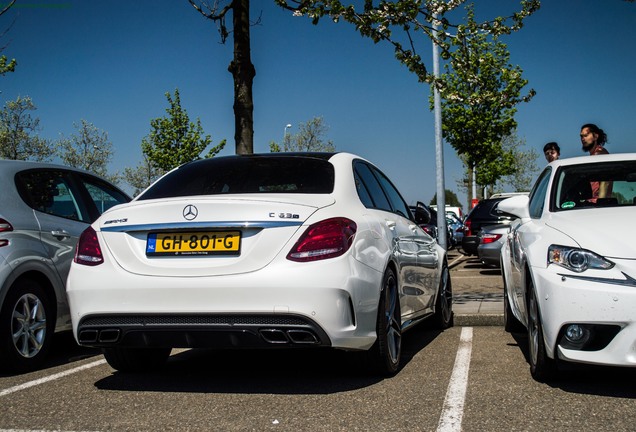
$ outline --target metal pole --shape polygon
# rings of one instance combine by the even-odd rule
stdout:
[[[436,165],[437,206],[438,243],[445,249],[447,249],[447,236],[445,208],[444,162],[443,157],[442,127],[441,104],[441,100],[438,88],[434,84],[434,101],[435,135]],[[437,14],[433,14],[433,65],[434,75],[436,79],[439,77],[439,54],[438,46],[435,41],[436,41],[438,30]]]

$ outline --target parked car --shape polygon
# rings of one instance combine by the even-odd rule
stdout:
[[[102,179],[80,170],[49,164],[9,160],[0,160],[0,251],[0,367],[6,370],[27,371],[38,368],[42,363],[50,347],[54,332],[71,329],[71,324],[65,288],[65,282],[73,257],[75,246],[80,234],[106,210],[112,206],[131,200],[124,192]]]
[[[446,204],[445,207],[445,211],[448,215],[448,213],[452,213],[457,219],[461,220],[464,218],[464,214],[461,207],[457,206],[453,206]],[[437,205],[435,208],[438,209]]]
[[[421,223],[420,226],[424,231],[439,242],[439,236],[438,217],[436,209],[419,201],[415,206],[410,206],[411,211],[414,212],[419,208],[423,208],[425,213],[427,213],[430,217],[426,223]],[[447,249],[449,250],[456,246],[457,244],[456,238],[451,225],[452,221],[446,216],[446,229]]]
[[[497,209],[497,205],[504,199],[518,194],[527,195],[527,193],[503,193],[501,194],[496,194],[487,199],[480,200],[467,216],[464,222],[464,235],[462,241],[462,249],[466,255],[477,255],[477,249],[479,245],[479,234],[482,227],[484,226],[500,224],[508,224],[516,218],[515,216],[501,211]]]
[[[362,352],[374,370],[387,376],[397,372],[401,363],[402,333],[427,317],[439,328],[452,326],[452,290],[445,250],[418,226],[418,221],[393,184],[377,167],[362,158],[348,153],[272,153],[260,155],[216,157],[186,164],[165,175],[132,202],[114,209],[91,225],[82,234],[68,280],[68,292],[75,336],[80,345],[103,348],[106,360],[115,370],[139,372],[163,364],[173,347],[253,348],[330,348]]]
[[[636,336],[636,230],[612,227],[610,221],[636,221],[636,153],[562,159],[548,165],[538,178],[529,196],[513,197],[498,204],[502,210],[519,218],[511,224],[511,230],[501,250],[504,290],[505,327],[507,331],[525,330],[528,334],[530,372],[537,381],[551,380],[561,361],[620,366],[636,366],[634,347]],[[609,182],[611,195],[597,199],[592,197],[592,182]]]
[[[507,237],[510,225],[506,224],[497,224],[499,225],[483,226],[479,234],[479,244],[477,250],[477,254],[482,264],[493,267],[500,267],[500,254],[502,246]]]
[[[464,235],[464,229],[465,229],[463,221],[458,217],[457,217],[455,213],[451,211],[446,212],[447,223],[449,228],[449,232],[451,237],[453,246],[461,247]]]
[[[420,201],[415,204],[417,205],[410,206],[410,209],[413,214],[420,213],[420,217],[418,225],[430,236],[438,241],[437,215],[433,209]]]

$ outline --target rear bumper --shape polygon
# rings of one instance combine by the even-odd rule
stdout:
[[[479,245],[479,237],[477,236],[464,236],[462,240],[462,248],[466,254],[471,255],[477,255],[477,249]]]
[[[328,346],[348,350],[368,350],[376,340],[376,322],[382,274],[350,258],[344,260],[281,266],[271,265],[259,271],[245,274],[210,277],[150,277],[132,274],[113,266],[73,267],[67,285],[75,338],[82,346],[134,346],[210,347]]]
[[[311,320],[297,315],[279,315],[217,314],[195,315],[171,314],[153,315],[93,315],[84,317],[78,325],[78,342],[83,345],[98,347],[167,347],[190,348],[212,347],[219,348],[271,348],[296,346],[300,347],[319,346],[331,346],[330,339],[320,326]]]
[[[498,267],[500,266],[501,254],[501,243],[497,242],[487,244],[479,245],[477,249],[477,254],[482,263],[486,265]]]

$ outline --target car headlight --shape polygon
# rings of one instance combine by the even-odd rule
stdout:
[[[548,264],[556,264],[578,273],[583,272],[589,269],[599,269],[604,270],[611,269],[615,264],[601,256],[590,251],[579,248],[556,245],[551,245],[548,250]]]

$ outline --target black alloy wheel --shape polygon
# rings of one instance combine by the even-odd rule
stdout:
[[[383,278],[383,282],[378,309],[378,315],[376,327],[377,336],[377,340],[368,353],[369,361],[372,371],[384,376],[392,376],[399,370],[401,359],[402,338],[401,323],[401,313],[399,301],[398,284],[394,271],[388,268]]]
[[[447,263],[444,263],[441,274],[435,307],[435,312],[433,318],[432,318],[435,328],[440,329],[446,329],[453,326],[453,317],[452,304],[453,300],[452,285],[449,271]]]
[[[527,328],[528,332],[528,337],[529,359],[531,375],[536,381],[543,382],[550,381],[555,375],[557,369],[555,360],[548,357],[546,350],[539,308],[533,284],[528,276],[529,281],[527,290],[528,302],[528,324]]]

